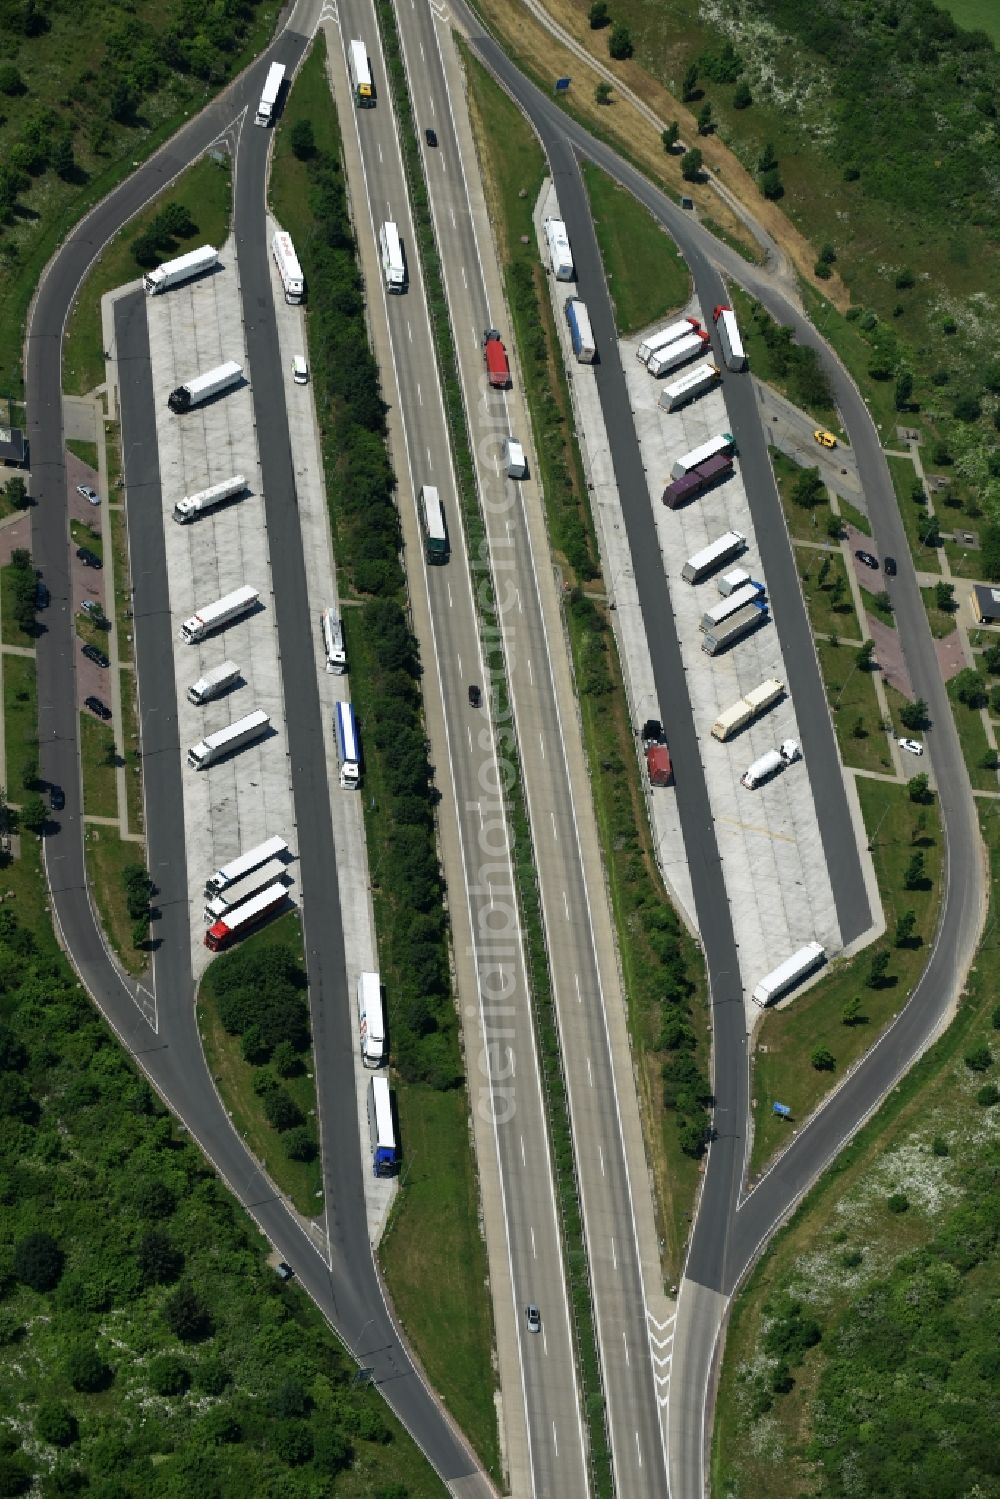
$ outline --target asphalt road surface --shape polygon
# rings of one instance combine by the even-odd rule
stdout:
[[[315,680],[299,682],[289,658],[314,661],[302,579],[301,540],[294,505],[264,233],[264,161],[270,133],[246,124],[240,146],[236,216],[248,346],[260,436],[281,649],[289,682],[302,692],[286,692],[303,886],[326,905],[313,921],[306,893],[305,924],[324,1141],[330,1257],[329,1264],[278,1197],[232,1128],[206,1068],[194,1017],[181,861],[174,874],[166,868],[177,854],[176,833],[158,810],[180,791],[173,671],[158,669],[169,646],[165,578],[155,576],[156,547],[142,526],[135,557],[136,619],[150,863],[162,887],[154,997],[122,979],[108,957],[88,895],[84,872],[81,796],[60,388],[61,340],[69,306],[88,265],[123,223],[256,102],[267,66],[275,59],[294,67],[307,38],[285,31],[266,55],[76,228],[48,268],[30,317],[25,381],[34,479],[33,551],[52,595],[37,653],[41,773],[66,791],[66,808],[44,846],[55,920],[81,979],[122,1041],[359,1359],[444,1479],[477,1481],[478,1465],[414,1369],[384,1302],[366,1233],[349,1024],[329,819],[315,814],[310,799],[315,788],[328,801]],[[130,376],[122,381],[128,475],[151,502],[156,479],[148,350],[140,307],[129,301],[121,310],[118,327]],[[142,447],[131,449],[132,423]]]

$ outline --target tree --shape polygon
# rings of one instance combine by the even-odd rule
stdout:
[[[945,612],[952,612],[956,609],[955,600],[955,585],[942,581],[935,583],[935,601],[938,609]]]
[[[901,724],[906,728],[912,730],[919,730],[926,727],[928,720],[928,707],[924,700],[919,698],[912,703],[904,703],[899,712]]]
[[[607,0],[595,0],[589,9],[588,18],[591,29],[597,30],[606,27],[610,22],[610,18]]]
[[[33,833],[41,835],[47,825],[49,814],[45,802],[39,794],[35,793],[26,799],[21,808],[19,819],[21,826]]]
[[[703,162],[702,152],[697,148],[692,148],[681,157],[681,170],[682,176],[686,181],[693,182],[700,180]]]
[[[760,173],[760,186],[764,197],[770,201],[775,201],[783,197],[784,189],[780,174],[776,167]]]
[[[629,28],[625,24],[618,23],[613,26],[609,38],[609,54],[613,60],[626,60],[632,57],[634,48]]]
[[[6,483],[4,492],[8,501],[15,509],[22,510],[26,509],[28,504],[28,495],[26,483],[20,476],[13,476]]]
[[[980,539],[980,561],[984,575],[990,582],[1000,582],[1000,524],[991,522],[983,527]]]
[[[80,1343],[71,1349],[66,1361],[66,1374],[73,1388],[82,1393],[97,1393],[107,1388],[113,1377],[113,1372],[100,1356],[91,1344]]]
[[[306,118],[299,118],[291,128],[290,141],[293,153],[300,160],[304,161],[312,158],[315,154],[315,139],[311,121]]]
[[[748,84],[745,79],[740,79],[736,87],[733,99],[733,107],[738,110],[743,110],[750,106],[753,102],[751,91]]]
[[[909,1209],[909,1202],[907,1196],[903,1193],[892,1193],[887,1200],[887,1206],[889,1211],[898,1215],[904,1214]]]
[[[314,1449],[312,1434],[308,1423],[301,1420],[285,1420],[275,1425],[272,1436],[272,1441],[275,1452],[288,1466],[299,1466],[307,1462],[312,1458]]]
[[[682,102],[690,102],[697,97],[698,69],[696,64],[692,63],[687,67],[682,84]]]
[[[967,1068],[974,1072],[986,1072],[993,1064],[993,1058],[989,1046],[983,1043],[965,1055],[964,1061]]]
[[[964,423],[973,423],[979,420],[982,413],[982,406],[978,397],[971,393],[966,393],[959,396],[954,403],[953,412],[956,419]]]
[[[0,1453],[0,1495],[13,1496],[24,1494],[32,1485],[32,1472],[24,1455],[19,1452],[9,1455]]]
[[[10,97],[20,95],[26,92],[25,85],[17,67],[12,62],[0,66],[0,93]]]
[[[769,142],[765,144],[757,163],[757,168],[759,172],[766,172],[777,167],[778,163],[778,158],[774,145]]]
[[[238,1420],[232,1411],[223,1406],[216,1406],[208,1411],[199,1423],[198,1429],[203,1438],[210,1446],[231,1445],[239,1442],[242,1437],[242,1429]]]
[[[855,654],[855,663],[858,668],[864,671],[870,671],[874,665],[874,656],[875,644],[873,639],[869,638],[859,647]]]
[[[49,160],[52,168],[60,178],[65,179],[72,176],[76,168],[76,164],[71,136],[67,134],[60,134],[53,142],[49,154]]]
[[[151,1361],[148,1371],[149,1383],[154,1393],[163,1397],[175,1397],[186,1393],[191,1384],[191,1375],[189,1369],[182,1363],[170,1355],[161,1355]]]
[[[112,120],[121,123],[128,123],[132,116],[139,97],[137,89],[131,80],[118,75],[109,81],[106,94],[108,112]]]
[[[706,135],[712,133],[714,126],[712,115],[712,107],[710,102],[706,100],[698,112],[697,121],[699,134]]]
[[[910,945],[915,930],[916,920],[915,912],[908,910],[898,917],[896,924],[894,939],[894,947],[899,948],[904,948]]]
[[[289,1092],[284,1087],[276,1086],[266,1094],[264,1101],[264,1112],[269,1123],[279,1132],[296,1127],[304,1123],[301,1111]]]
[[[14,1272],[18,1280],[38,1292],[47,1292],[55,1288],[61,1278],[64,1262],[63,1252],[54,1238],[43,1230],[28,1235],[15,1244],[13,1260]]]
[[[913,375],[908,371],[902,369],[897,376],[895,384],[894,400],[896,410],[901,412],[909,409],[913,392]]]
[[[816,1071],[832,1071],[835,1067],[835,1056],[825,1047],[815,1047],[810,1056],[810,1063]]]
[[[932,798],[929,788],[929,776],[925,773],[919,773],[910,779],[907,784],[907,788],[910,801],[916,804],[927,804]]]
[[[972,709],[984,707],[988,701],[988,695],[984,678],[973,668],[969,667],[959,672],[953,680],[953,689],[960,702]]]
[[[271,1053],[271,1047],[263,1029],[259,1024],[252,1024],[244,1031],[241,1038],[241,1053],[245,1061],[254,1066],[261,1065],[269,1060]]]
[[[288,1158],[295,1161],[308,1162],[314,1160],[318,1153],[317,1143],[307,1126],[302,1125],[286,1130],[283,1135],[283,1145]]]
[[[136,1256],[144,1282],[148,1285],[169,1283],[175,1280],[183,1268],[184,1256],[163,1231],[152,1229],[142,1236],[136,1250]]]
[[[841,1023],[851,1028],[861,1020],[861,997],[853,994],[845,1003],[842,1009]]]
[[[908,890],[915,890],[923,887],[926,879],[923,850],[917,849],[911,857],[904,874],[904,888]]]
[[[908,267],[904,267],[897,272],[895,278],[895,285],[896,289],[911,289],[915,284],[915,273]]]
[[[79,1437],[78,1423],[74,1414],[64,1403],[54,1400],[42,1402],[39,1406],[34,1423],[35,1434],[42,1441],[53,1446],[66,1447],[76,1442]]]
[[[666,152],[671,153],[679,138],[680,134],[680,129],[679,122],[675,120],[661,133],[661,141]]]
[[[996,1083],[990,1082],[978,1090],[976,1096],[977,1102],[980,1106],[987,1107],[994,1107],[1000,1100],[1000,1088]]]
[[[604,80],[600,80],[595,87],[595,101],[598,105],[605,106],[611,102],[613,92],[609,83]]]
[[[291,1044],[286,1040],[282,1040],[274,1047],[271,1057],[271,1064],[276,1074],[283,1079],[298,1075],[302,1070],[302,1063],[299,1055]]]
[[[170,1329],[179,1340],[186,1342],[197,1341],[211,1334],[213,1326],[209,1311],[190,1285],[182,1283],[164,1305],[164,1316]]]
[[[866,980],[866,986],[872,989],[877,989],[883,986],[888,968],[890,955],[885,949],[878,949],[872,955]]]
[[[825,487],[820,476],[818,467],[803,469],[795,479],[792,489],[792,498],[794,503],[804,509],[810,509],[821,503],[825,497]]]
[[[999,643],[990,646],[984,651],[982,659],[987,671],[994,675],[1000,675],[1000,641]]]

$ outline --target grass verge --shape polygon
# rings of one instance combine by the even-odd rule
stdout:
[[[143,789],[136,696],[136,681],[134,671],[126,668],[120,671],[120,695],[123,729],[123,744],[121,748],[125,761],[127,819],[129,832],[144,833]]]
[[[101,299],[108,291],[139,278],[144,273],[131,252],[134,241],[146,232],[167,201],[187,209],[195,228],[185,244],[177,243],[163,256],[164,260],[205,243],[221,246],[228,234],[231,204],[231,175],[228,162],[218,163],[206,155],[199,159],[121,231],[103,251],[80,288],[68,321],[64,345],[63,380],[66,393],[80,395],[92,390],[105,379],[105,359],[101,320]],[[73,452],[80,447],[95,447],[92,465],[96,470],[96,445],[68,443]]]
[[[937,601],[936,589],[932,587],[920,589],[932,635],[939,640],[955,632],[957,627],[956,608],[942,609]]]
[[[66,444],[67,449],[95,472],[97,472],[99,463],[97,443],[78,439],[67,439]]]
[[[699,958],[670,907],[656,865],[623,685],[607,609],[576,589],[565,613],[591,776],[590,782],[615,921],[640,1082],[640,1102],[649,1160],[655,1183],[665,1274],[671,1281],[678,1276],[699,1172],[698,1157],[682,1150],[677,1121],[664,1107],[662,1036],[667,1015],[665,966],[678,965],[684,976],[677,999],[698,1055],[707,1055],[708,1018]],[[590,576],[596,550],[566,379],[544,276],[540,275],[530,210],[542,179],[543,159],[532,132],[501,91],[473,60],[467,61],[473,121],[494,227],[501,245],[510,306],[522,364],[551,536],[559,550],[563,574],[577,582]]]
[[[920,538],[919,529],[927,520],[929,514],[923,489],[911,460],[887,455],[886,459],[891,473],[896,494],[898,507],[907,537],[914,565],[920,571],[937,573],[941,571],[937,548],[926,545]],[[917,498],[918,489],[921,497]]]
[[[80,713],[80,746],[83,782],[85,815],[118,819],[116,775],[117,753],[111,723],[100,722],[87,710]]]
[[[777,1100],[791,1107],[795,1122],[801,1123],[846,1074],[853,1063],[868,1050],[908,998],[925,965],[938,917],[943,849],[936,802],[926,806],[911,802],[906,786],[860,779],[857,785],[887,924],[887,935],[872,948],[844,963],[834,964],[832,972],[786,1008],[767,1013],[757,1034],[752,1081],[754,1136],[750,1165],[751,1174],[758,1173],[796,1125],[772,1114],[772,1104]],[[889,970],[874,988],[868,985],[874,954],[889,953]],[[922,855],[925,872],[919,888],[905,889],[905,880],[917,852]],[[913,931],[902,948],[894,945],[897,922],[909,912],[914,913]],[[809,1058],[825,1051],[833,1063],[817,1067]],[[846,1007],[859,997],[861,1002],[856,1014]]]
[[[816,648],[843,762],[863,770],[892,772],[892,764],[871,673],[856,663],[856,650],[849,645],[835,645],[830,641],[818,640]]]
[[[25,782],[33,782],[38,772],[36,661],[30,658],[5,654],[2,660],[7,793],[14,802],[21,801],[30,788]]]
[[[989,752],[990,747],[987,738],[981,710],[977,708],[970,708],[959,700],[952,681],[946,684],[961,745],[973,788],[980,790],[996,791],[998,787],[997,771],[985,768],[982,762]]]
[[[847,569],[840,549],[820,552],[812,548],[798,548],[796,552],[796,562],[813,632],[834,636],[849,645],[861,645],[857,618],[848,584]]]
[[[129,973],[138,976],[146,972],[149,965],[148,952],[134,948],[131,938],[133,923],[128,913],[122,874],[127,866],[144,863],[143,845],[123,841],[114,828],[92,826],[85,831],[85,857],[88,876],[103,930],[119,960]]]
[[[878,1112],[849,1145],[770,1246],[732,1308],[718,1394],[711,1464],[712,1491],[737,1499],[782,1492],[817,1493],[818,1474],[811,1452],[820,1419],[819,1384],[828,1346],[836,1354],[834,1335],[849,1308],[864,1300],[879,1332],[886,1326],[876,1308],[887,1303],[877,1287],[905,1255],[921,1266],[944,1209],[965,1213],[964,1238],[973,1222],[962,1202],[989,1135],[989,1114],[974,1099],[981,1080],[962,1060],[985,1042],[996,1052],[995,1008],[1000,998],[1000,963],[997,952],[997,890],[1000,886],[1000,817],[992,804],[978,810],[990,860],[992,900],[985,935],[955,1017],[945,1034],[889,1095]],[[822,1340],[807,1352],[782,1396],[768,1389],[776,1364],[767,1347],[775,1303],[785,1294],[798,1298],[819,1323]],[[914,1315],[909,1336],[896,1337],[885,1351],[892,1363],[891,1386],[917,1358],[930,1378],[937,1375],[926,1346],[924,1311]],[[988,1281],[996,1281],[996,1253],[988,1263],[951,1284],[947,1303],[949,1319],[969,1294],[981,1317],[985,1311]],[[965,1491],[965,1464],[950,1442],[941,1452],[930,1486],[937,1493]],[[868,1447],[867,1491],[886,1494],[891,1486],[882,1465],[891,1458],[894,1444]],[[911,1205],[904,1215],[886,1210],[889,1193],[903,1190]],[[938,1408],[935,1397],[925,1394],[929,1409]],[[896,1304],[913,1306],[912,1296]]]
[[[203,976],[197,1002],[198,1023],[208,1066],[237,1131],[280,1190],[289,1197],[298,1212],[310,1218],[323,1210],[321,1158],[306,1162],[290,1160],[283,1147],[281,1134],[268,1123],[263,1110],[263,1100],[253,1089],[254,1074],[260,1070],[243,1059],[239,1037],[228,1034],[220,1022],[215,1003],[211,964]],[[278,946],[288,949],[304,974],[304,963],[300,918],[297,911],[290,911],[240,944],[240,953]],[[311,1051],[306,1054],[307,1068],[283,1083],[306,1119],[315,1115],[316,1099]]]
[[[582,170],[604,268],[615,311],[619,334],[627,337],[687,303],[691,293],[691,275],[673,240],[665,233],[642,205],[594,164],[584,160]]]
[[[16,622],[14,605],[15,601],[15,577],[17,570],[13,562],[0,567],[0,630],[4,644],[33,648],[36,643],[35,635],[21,629]]]
[[[802,467],[779,449],[769,447],[769,454],[789,533],[794,540],[814,542],[832,539],[831,533],[836,523],[839,532],[839,523],[829,503],[828,495],[822,503],[808,508],[796,503],[792,497],[793,485],[803,471]]]

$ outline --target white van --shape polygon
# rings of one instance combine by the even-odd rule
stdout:
[[[524,479],[527,475],[527,463],[522,445],[512,437],[504,439],[504,461],[507,476],[513,479]]]
[[[366,1067],[378,1068],[383,1065],[385,1057],[385,1026],[379,973],[361,972],[358,982],[358,999],[359,1029],[362,1059]]]
[[[308,368],[306,358],[302,355],[294,355],[292,361],[293,382],[302,385],[308,383]]]

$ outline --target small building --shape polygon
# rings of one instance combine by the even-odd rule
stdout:
[[[1000,588],[974,584],[971,598],[971,602],[973,613],[978,623],[987,625],[1000,624]]]
[[[7,426],[0,426],[0,463],[20,467],[26,466],[27,460],[27,445],[24,433],[21,429]]]

